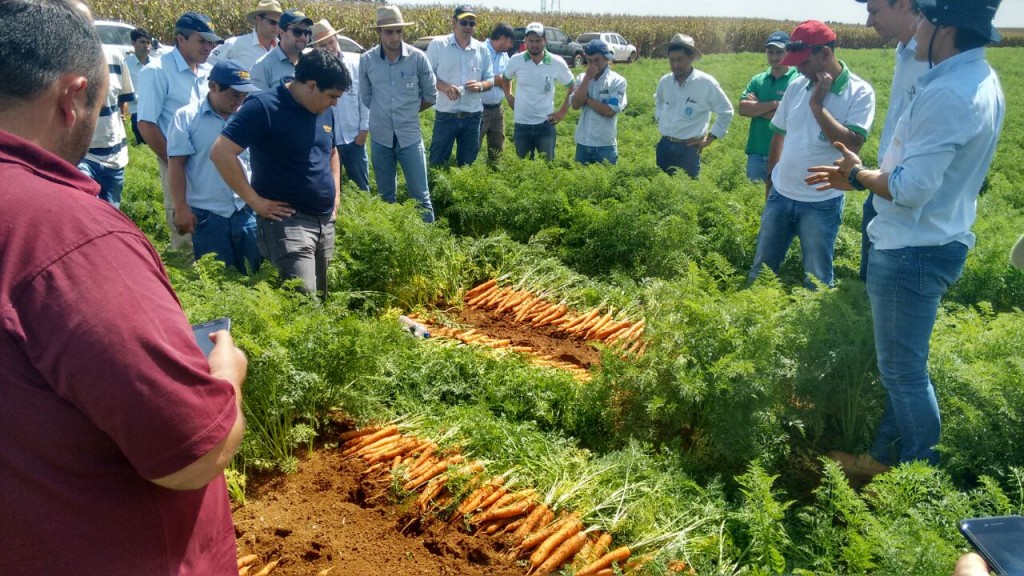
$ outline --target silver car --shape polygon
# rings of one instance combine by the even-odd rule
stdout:
[[[618,34],[613,32],[588,32],[580,35],[577,39],[577,42],[584,46],[592,40],[597,39],[603,40],[610,48],[614,54],[614,61],[631,63],[637,59],[637,51],[636,47],[628,42],[625,38]]]

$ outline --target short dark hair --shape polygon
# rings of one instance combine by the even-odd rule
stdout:
[[[40,95],[65,74],[76,73],[84,75],[88,82],[86,89],[87,106],[92,106],[100,96],[99,92],[107,67],[100,40],[91,21],[81,12],[65,0],[0,0],[0,13],[4,14],[4,24],[0,29],[0,62],[4,63],[5,80],[0,83],[0,100],[13,100],[28,101]]]
[[[343,91],[350,90],[352,83],[352,78],[346,66],[334,55],[320,48],[315,48],[301,56],[295,68],[295,81],[302,82],[315,81],[319,90],[337,89]]]
[[[513,28],[504,23],[498,23],[491,33],[489,38],[493,41],[500,40],[501,38],[506,37],[514,40],[515,36]]]
[[[694,52],[690,48],[684,45],[680,44],[669,44],[667,48],[667,53],[670,53],[678,51],[682,51],[686,53],[687,57],[693,58]]]
[[[130,36],[132,43],[142,38],[152,40],[152,35],[145,29],[140,27],[134,29],[130,32]]]

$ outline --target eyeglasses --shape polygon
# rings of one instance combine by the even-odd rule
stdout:
[[[311,37],[312,35],[312,30],[305,28],[293,28],[295,27],[289,29],[296,38],[300,38],[304,36]]]
[[[476,27],[478,21],[474,20],[462,19],[463,20],[459,20],[459,24],[463,26],[472,27]]]
[[[826,45],[814,45],[808,44],[801,40],[786,43],[785,48],[786,52],[801,52],[810,49],[821,49]]]
[[[270,18],[265,15],[260,15],[261,19],[267,22],[271,25],[275,27],[279,25],[279,21]]]

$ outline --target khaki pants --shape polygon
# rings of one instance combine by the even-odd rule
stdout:
[[[499,104],[496,108],[489,108],[485,107],[483,111],[481,125],[481,144],[486,137],[489,157],[492,159],[496,158],[503,150],[505,142],[503,105]]]
[[[174,213],[173,202],[169,182],[167,163],[158,158],[158,165],[161,182],[166,223],[170,233],[170,248],[177,250],[185,250],[192,251],[192,245],[191,234],[183,235],[178,233],[174,221]]]

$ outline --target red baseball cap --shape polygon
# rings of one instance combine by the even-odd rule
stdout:
[[[780,64],[787,66],[797,66],[805,62],[810,56],[812,47],[823,46],[836,40],[836,33],[823,22],[813,20],[809,20],[800,24],[794,29],[786,46],[787,53]]]

